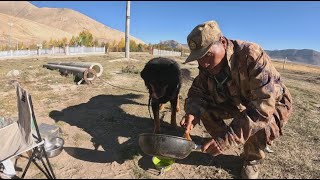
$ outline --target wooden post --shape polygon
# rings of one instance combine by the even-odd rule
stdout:
[[[283,65],[283,70],[285,67],[285,63],[286,65],[287,56],[284,60]]]

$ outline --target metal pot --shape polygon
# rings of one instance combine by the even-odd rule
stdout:
[[[64,143],[64,140],[63,139],[59,137],[54,137],[56,138],[51,139],[50,143],[54,145],[49,148],[46,148],[45,146],[45,150],[48,157],[49,158],[55,157],[59,155],[62,151]]]
[[[197,150],[195,151],[200,151],[201,147],[200,145],[197,145],[193,142],[181,137],[171,136],[172,135],[159,134],[145,133],[139,135],[139,145],[143,152],[151,156],[155,156],[165,158],[183,159],[187,157],[192,151]]]

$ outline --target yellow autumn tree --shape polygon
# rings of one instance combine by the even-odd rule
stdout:
[[[125,42],[124,38],[121,38],[121,39],[118,44],[117,47],[119,52],[120,51],[122,52],[125,51]]]

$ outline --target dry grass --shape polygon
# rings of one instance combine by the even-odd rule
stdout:
[[[58,178],[240,178],[241,160],[232,152],[228,155],[213,158],[205,154],[193,152],[187,159],[177,161],[169,172],[160,177],[149,173],[148,169],[154,167],[150,164],[151,158],[141,152],[137,140],[138,133],[151,132],[153,128],[152,120],[150,120],[147,106],[148,98],[144,84],[137,71],[141,71],[147,61],[153,57],[147,54],[137,53],[132,53],[131,58],[141,60],[135,63],[126,61],[110,62],[110,60],[123,58],[124,53],[113,53],[108,55],[60,58],[46,58],[0,61],[1,84],[0,91],[2,95],[0,99],[0,116],[17,116],[15,92],[11,84],[12,80],[17,79],[23,87],[31,92],[38,123],[56,124],[62,129],[65,140],[65,149],[58,157],[50,159],[55,165],[54,169]],[[286,70],[282,70],[282,64],[275,62],[275,66],[280,72],[294,99],[294,112],[284,131],[284,135],[275,141],[272,148],[276,153],[268,154],[261,170],[261,178],[320,178],[320,136],[319,132],[320,126],[320,88],[319,69],[315,67],[286,63]],[[101,63],[104,68],[104,74],[92,85],[75,85],[72,77],[62,77],[58,72],[45,69],[41,66],[48,62],[58,62],[60,61],[84,61]],[[200,141],[202,137],[207,136],[202,126],[198,126],[192,133],[195,141]],[[197,73],[197,65],[182,65],[183,58],[175,58],[182,68],[188,68],[193,78]],[[169,131],[170,112],[167,107],[161,114],[164,118],[163,128]],[[187,91],[191,84],[190,80],[184,83],[181,90],[182,108]],[[21,73],[19,78],[5,78],[6,73],[13,69],[18,69]],[[38,178],[42,177],[34,167],[27,175],[27,178]],[[133,72],[122,70],[126,67],[130,67],[133,63],[135,67]],[[178,119],[184,114],[179,112]],[[181,128],[176,134],[182,133]]]
[[[285,63],[278,60],[274,60],[273,62],[275,67],[278,69],[284,69],[292,71],[308,72],[317,73],[315,74],[320,74],[320,67],[318,66],[302,64],[290,62],[287,62]]]

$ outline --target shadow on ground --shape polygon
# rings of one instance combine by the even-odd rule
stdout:
[[[78,159],[91,162],[100,163],[108,163],[116,161],[120,164],[129,159],[133,159],[134,155],[143,154],[138,145],[138,135],[144,133],[151,133],[153,130],[153,121],[149,118],[140,117],[126,113],[121,107],[122,106],[128,104],[141,107],[137,108],[148,108],[147,104],[138,103],[136,100],[142,97],[143,95],[131,94],[119,95],[99,95],[92,98],[86,103],[83,103],[75,106],[71,106],[61,111],[53,111],[49,113],[49,116],[57,122],[61,121],[82,129],[92,137],[91,140],[94,148],[90,149],[86,149],[77,147],[64,147],[65,151],[70,155]],[[173,130],[168,122],[162,122],[161,127],[166,134],[181,136],[183,134],[183,130]],[[101,146],[103,150],[97,150]]]
[[[137,155],[141,154],[143,156],[138,163],[141,168],[146,170],[152,167],[151,157],[142,152],[138,144],[138,135],[144,133],[149,133],[153,131],[153,120],[129,114],[124,111],[121,106],[126,104],[142,106],[138,108],[148,108],[147,104],[138,103],[136,100],[143,97],[143,95],[131,94],[117,95],[99,95],[92,98],[86,103],[83,103],[75,106],[71,106],[61,111],[53,111],[48,115],[57,122],[62,121],[72,126],[75,126],[82,129],[92,137],[91,140],[94,148],[88,149],[77,147],[65,147],[64,149],[68,154],[77,159],[90,162],[99,163],[110,163],[115,161],[120,164],[124,163],[127,160],[133,159]],[[193,152],[185,159],[176,161],[176,163],[192,165],[212,166],[220,167],[235,173],[237,177],[237,172],[241,167],[234,167],[241,164],[236,158],[231,156],[220,156],[213,158],[210,155],[198,152]],[[172,129],[169,123],[162,121],[161,128],[167,134],[178,136],[182,136],[184,132],[182,128],[177,129]],[[192,136],[193,140],[198,143],[203,143],[201,137],[197,136]],[[101,146],[103,150],[97,149]]]

